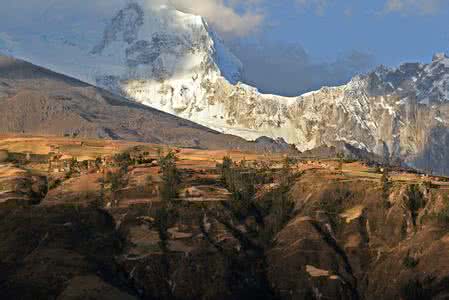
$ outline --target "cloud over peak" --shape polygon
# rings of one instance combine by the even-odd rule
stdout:
[[[218,31],[223,35],[240,36],[245,36],[257,30],[263,21],[263,15],[257,8],[258,0],[230,0],[228,1],[220,0],[146,0],[149,5],[159,5],[163,4],[171,6],[181,11],[202,16]]]

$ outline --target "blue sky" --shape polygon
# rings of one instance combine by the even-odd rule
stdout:
[[[332,59],[343,53],[355,50],[373,54],[378,62],[393,65],[406,61],[415,60],[428,61],[434,52],[441,51],[449,51],[449,0],[447,4],[442,1],[435,1],[435,10],[423,11],[411,4],[409,8],[405,7],[401,10],[391,11],[386,10],[386,1],[379,0],[375,1],[328,1],[328,5],[319,11],[313,6],[303,7],[281,0],[267,2],[264,11],[266,15],[261,28],[261,32],[281,41],[295,41],[303,46],[309,54],[318,59]]]
[[[374,1],[352,0],[269,0],[238,1],[234,0],[236,11],[243,15],[249,11],[264,16],[251,34],[237,38],[229,38],[231,45],[240,44],[235,51],[250,72],[248,82],[259,87],[262,91],[291,95],[318,88],[323,85],[336,85],[345,83],[355,74],[365,72],[380,64],[397,67],[400,63],[414,61],[429,62],[435,52],[449,52],[449,0],[378,0]],[[303,63],[294,63],[300,56],[305,57]],[[254,47],[257,39],[260,49],[255,54]],[[298,49],[297,53],[286,51],[286,47]],[[265,57],[256,60],[253,56],[260,56],[261,51]],[[279,65],[279,69],[273,71],[274,65]],[[286,75],[281,69],[287,69]],[[296,72],[289,69],[295,68]]]

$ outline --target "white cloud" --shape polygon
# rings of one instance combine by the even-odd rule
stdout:
[[[222,34],[227,35],[244,36],[258,29],[263,20],[263,15],[258,9],[259,0],[231,0],[226,2],[222,0],[146,0],[150,5],[161,4],[161,3],[173,6],[179,10],[189,13],[200,15],[206,18],[208,22],[218,31]],[[237,11],[237,7],[241,8],[241,10]]]
[[[223,35],[236,36],[245,36],[257,30],[262,23],[264,18],[263,14],[260,9],[261,5],[266,0],[24,0],[4,1],[0,0],[2,4],[0,11],[0,25],[4,28],[5,22],[14,27],[20,26],[30,28],[34,27],[35,22],[47,19],[53,20],[57,17],[66,19],[66,22],[72,21],[78,16],[82,19],[78,21],[96,19],[100,20],[107,19],[118,7],[122,7],[129,2],[133,1],[150,5],[170,5],[182,11],[199,15],[205,17],[212,26]]]
[[[394,13],[407,14],[407,15],[411,14],[430,15],[438,13],[444,6],[448,2],[444,0],[387,0],[384,10],[385,13]]]

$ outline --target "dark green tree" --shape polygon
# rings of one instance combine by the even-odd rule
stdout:
[[[78,161],[76,158],[72,158],[69,163],[69,169],[67,173],[65,174],[65,178],[68,179],[80,174],[80,166]]]
[[[408,187],[406,195],[405,204],[405,205],[409,211],[411,216],[413,226],[416,230],[417,222],[417,218],[419,214],[419,210],[425,207],[425,202],[424,195],[420,189],[419,185],[415,184],[413,184]]]
[[[159,159],[159,164],[162,175],[161,196],[161,200],[168,203],[177,198],[177,194],[181,180],[180,174],[177,168],[176,163],[177,158],[176,157],[176,152],[170,151],[166,156]]]
[[[389,201],[389,199],[391,184],[388,168],[386,167],[384,167],[382,171],[381,181],[382,189],[382,198],[383,204],[385,208],[389,208],[390,205],[388,199]]]

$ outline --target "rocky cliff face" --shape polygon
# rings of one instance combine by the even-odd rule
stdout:
[[[193,121],[222,132],[238,135],[247,139],[256,139],[262,136],[281,138],[303,150],[311,149],[324,144],[331,145],[337,142],[344,142],[365,150],[384,156],[386,160],[401,159],[416,167],[443,173],[449,173],[448,153],[449,99],[449,59],[443,54],[436,55],[430,64],[405,64],[396,69],[381,67],[371,73],[356,77],[346,85],[338,87],[328,87],[296,97],[285,97],[261,94],[254,88],[239,82],[242,65],[229,51],[201,17],[183,13],[167,6],[147,7],[142,0],[119,3],[103,27],[99,26],[88,32],[62,32],[59,28],[33,39],[33,48],[29,44],[30,37],[19,33],[8,33],[8,41],[3,41],[3,52],[19,57],[121,94],[135,101]]]
[[[304,174],[291,191],[292,196],[297,200],[298,213],[277,236],[277,244],[269,255],[271,277],[275,286],[279,288],[284,299],[441,299],[447,298],[447,278],[444,274],[446,267],[447,257],[444,252],[447,247],[447,228],[439,211],[443,211],[447,204],[447,190],[423,185],[414,185],[412,180],[405,185],[400,176],[389,187],[389,196],[383,195],[381,184],[372,181],[360,180],[348,181],[332,178],[327,171],[308,170]],[[411,201],[415,201],[420,205],[410,206]],[[436,264],[435,257],[440,258]]]

